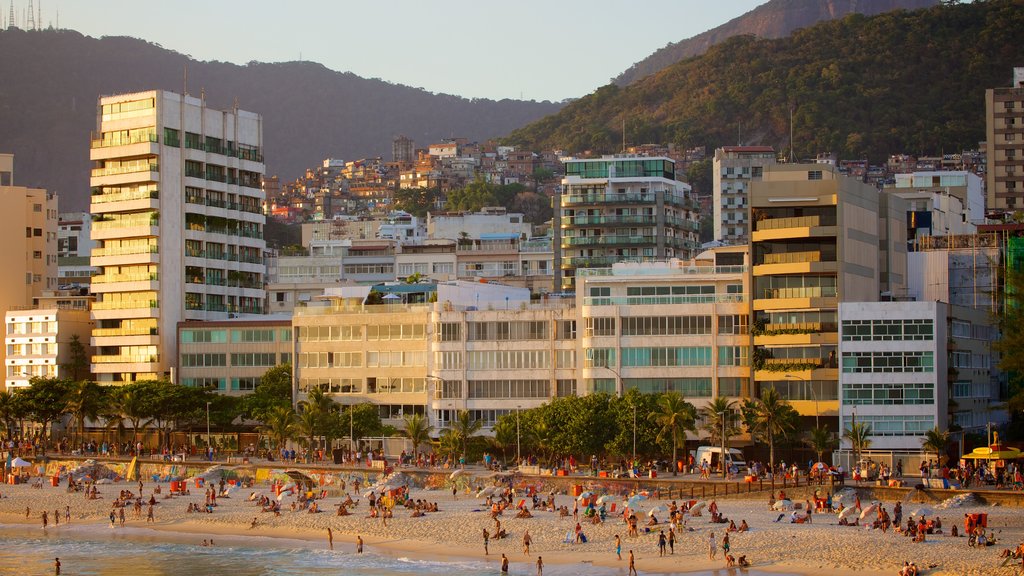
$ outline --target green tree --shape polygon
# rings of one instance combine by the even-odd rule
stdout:
[[[843,437],[851,443],[851,447],[854,453],[855,463],[860,461],[862,452],[870,447],[872,443],[871,437],[872,431],[870,424],[861,422],[851,424],[851,427],[844,432]]]
[[[65,379],[33,377],[28,387],[17,390],[16,394],[20,395],[28,417],[41,425],[43,438],[48,438],[50,424],[58,420],[66,413],[68,392],[71,387],[71,382]]]
[[[752,401],[744,407],[749,411],[745,418],[752,434],[769,443],[769,459],[771,468],[774,474],[775,452],[775,443],[777,438],[784,437],[795,428],[797,417],[796,411],[779,394],[775,388],[767,388],[762,393],[761,398]]]
[[[921,438],[922,447],[922,451],[934,453],[936,456],[937,467],[944,465],[946,449],[949,444],[950,436],[948,431],[943,431],[938,426],[926,432],[925,436]]]
[[[65,377],[77,382],[83,380],[89,376],[90,364],[86,349],[80,340],[79,335],[75,334],[68,343],[68,362],[62,365],[61,368]]]
[[[682,395],[676,392],[669,392],[659,396],[656,403],[656,411],[650,414],[649,418],[659,427],[658,438],[659,443],[666,438],[670,438],[672,445],[672,465],[673,475],[677,474],[677,457],[678,445],[680,441],[685,442],[687,431],[695,431],[696,410],[693,405],[685,401]]]
[[[838,440],[833,432],[824,427],[817,427],[810,430],[806,443],[816,453],[818,462],[823,461],[823,453],[835,450],[838,446]]]
[[[708,435],[710,444],[720,444],[723,455],[727,454],[729,439],[740,432],[735,420],[735,413],[736,403],[725,397],[720,396],[715,398],[707,405],[700,410],[704,418],[704,424],[702,428]],[[721,460],[723,477],[727,477],[728,469],[724,464],[725,460],[724,455]]]
[[[360,404],[350,405],[343,409],[339,419],[344,430],[352,429],[352,443],[357,446],[359,441],[363,438],[381,436],[384,431],[378,408],[372,403],[365,402]]]
[[[470,441],[479,431],[482,427],[483,423],[477,419],[473,419],[468,410],[460,410],[457,414],[456,418],[452,423],[451,429],[458,439],[462,448],[463,468],[465,462],[468,458],[468,446]]]
[[[643,394],[635,389],[630,389],[621,397],[612,397],[610,403],[610,417],[604,427],[609,438],[605,445],[605,452],[621,456],[632,456],[635,443],[638,456],[653,456],[660,442],[658,428],[649,415],[656,411],[657,394]]]
[[[260,433],[269,437],[273,443],[275,450],[280,450],[289,440],[293,438],[296,432],[296,415],[293,409],[289,406],[277,406],[265,415],[264,423],[259,427]]]
[[[132,445],[138,444],[138,433],[140,428],[148,427],[153,421],[153,406],[149,394],[152,382],[146,381],[138,381],[114,389],[111,395],[111,408],[114,414],[124,420],[128,420],[131,425],[133,434]]]
[[[429,424],[429,420],[423,414],[410,414],[403,417],[404,423],[403,435],[413,443],[413,455],[417,454],[419,445],[429,442],[430,437],[433,427]]]
[[[433,209],[441,196],[440,190],[436,188],[428,188],[420,187],[418,188],[402,188],[394,192],[393,196],[395,208],[409,213],[417,217],[422,218],[426,217],[427,213]]]
[[[306,439],[306,447],[311,451],[314,449],[316,436],[320,430],[323,415],[311,409],[305,409],[298,413],[295,424],[297,434]]]
[[[10,438],[14,435],[13,431],[18,420],[23,417],[23,404],[20,400],[20,397],[9,391],[5,390],[0,392],[0,422],[4,427],[4,434],[5,438]]]
[[[491,440],[492,446],[496,449],[502,451],[502,460],[507,462],[507,450],[516,446],[517,438],[516,419],[515,421],[516,413],[501,416],[493,428],[494,437]],[[520,414],[520,427],[519,431],[520,447],[522,446],[522,419]]]
[[[252,393],[244,397],[242,404],[242,410],[245,415],[255,420],[264,421],[267,416],[279,407],[292,407],[292,365],[285,363],[269,368],[263,375]]]
[[[94,382],[86,380],[76,380],[70,384],[67,393],[65,410],[73,417],[77,441],[81,442],[84,432],[86,419],[94,420],[98,418],[101,409],[106,400],[106,394],[104,389]]]

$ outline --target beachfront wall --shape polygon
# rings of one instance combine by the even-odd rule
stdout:
[[[932,428],[947,429],[948,394],[946,365],[947,321],[947,305],[937,302],[874,302],[870,303],[841,303],[839,307],[840,327],[840,430],[848,430],[854,422],[871,425],[871,449],[920,451],[922,437]],[[849,440],[843,439],[842,449],[851,449]]]

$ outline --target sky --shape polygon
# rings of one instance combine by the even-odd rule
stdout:
[[[689,38],[751,10],[766,0],[380,0],[374,1],[318,0],[0,0],[0,11],[6,20],[13,2],[17,23],[22,26],[30,1],[38,12],[41,5],[43,25],[76,30],[88,36],[133,36],[198,59],[244,63],[252,61],[277,62],[301,60],[319,62],[330,69],[469,98],[545,100],[557,101],[585,96],[666,44]]]

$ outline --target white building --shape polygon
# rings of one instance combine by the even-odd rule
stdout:
[[[189,320],[216,320],[244,314],[264,314],[264,286],[263,193],[262,118],[256,114],[239,110],[221,111],[208,108],[204,99],[162,91],[151,91],[100,98],[90,155],[94,165],[91,180],[92,239],[98,243],[91,253],[91,264],[100,269],[91,286],[99,298],[93,309],[93,371],[100,382],[111,383],[166,377],[177,355],[176,330],[178,322]]]
[[[493,234],[516,235],[520,237],[530,237],[532,228],[531,224],[525,221],[522,213],[508,213],[504,207],[485,207],[478,213],[428,213],[427,222],[427,231],[430,238],[435,240],[444,239],[454,240],[465,239],[479,239],[486,234]]]
[[[776,164],[775,150],[769,146],[728,146],[716,149],[713,161],[713,183],[714,239],[731,245],[746,244],[749,239],[750,226],[748,220],[749,198],[748,192],[749,182],[761,179],[765,166]]]
[[[5,317],[6,334],[5,339],[5,385],[7,389],[28,386],[32,377],[54,378],[89,379],[88,367],[81,375],[68,373],[67,366],[71,361],[71,342],[76,335],[88,362],[90,332],[93,326],[88,310],[79,310],[56,308],[7,311]]]
[[[840,430],[848,430],[853,422],[871,425],[871,449],[902,451],[919,451],[924,433],[937,426],[944,431],[948,428],[947,354],[947,305],[939,302],[905,302],[840,303]],[[841,447],[847,451],[851,447],[849,441],[844,439]]]
[[[932,212],[931,234],[936,236],[975,233],[975,226],[985,223],[985,199],[982,179],[974,173],[966,171],[925,171],[895,175],[895,184],[884,191],[901,196],[911,202],[910,212]]]

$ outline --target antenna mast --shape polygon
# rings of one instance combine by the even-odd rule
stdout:
[[[7,28],[16,27],[15,18],[15,13],[13,0],[11,0],[10,7],[9,15],[7,24]]]
[[[35,16],[32,0],[29,0],[27,11],[26,29],[31,30],[36,29]]]

